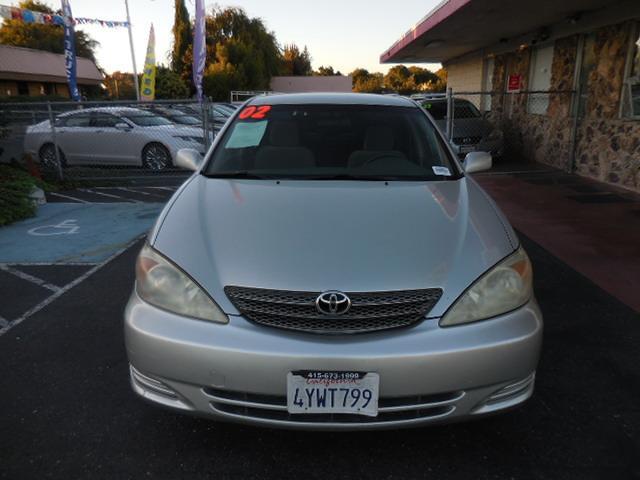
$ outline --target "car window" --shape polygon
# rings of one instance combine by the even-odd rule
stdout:
[[[454,118],[473,118],[480,117],[481,115],[478,109],[472,103],[465,100],[454,100]],[[446,118],[447,114],[447,102],[442,100],[434,101],[424,100],[421,105],[430,113],[435,120],[442,120]]]
[[[60,122],[60,126],[71,127],[89,127],[91,119],[91,112],[80,112],[72,115],[68,115],[63,117],[59,117]]]
[[[432,116],[436,120],[441,120],[445,118],[447,113],[447,105],[445,101],[440,101],[434,102],[426,100],[421,104]]]
[[[115,116],[111,114],[100,112],[96,112],[94,117],[93,124],[96,127],[115,127],[117,123],[122,123],[122,120]]]
[[[150,112],[140,110],[135,112],[127,112],[122,115],[135,124],[139,126],[153,126],[172,125],[171,121],[161,116],[154,114]]]
[[[459,174],[432,123],[418,108],[362,105],[265,105],[246,107],[237,115],[214,151],[204,173],[213,176],[239,172],[252,173],[258,176],[296,178],[329,179],[341,176],[371,179],[432,179]]]

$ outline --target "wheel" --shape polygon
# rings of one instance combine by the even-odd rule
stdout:
[[[56,169],[58,166],[58,159],[56,155],[55,149],[55,145],[52,143],[46,143],[40,148],[39,153],[39,160],[42,167],[46,169]],[[64,155],[61,149],[58,149],[59,156],[62,168],[66,166],[66,160]]]
[[[172,165],[171,156],[167,148],[158,143],[150,143],[143,149],[142,156],[142,163],[144,167],[150,170],[157,171],[163,170]]]

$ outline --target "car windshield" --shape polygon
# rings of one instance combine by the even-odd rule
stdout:
[[[465,100],[454,100],[454,118],[476,118],[482,116],[478,110],[472,103]],[[447,117],[447,102],[442,100],[434,101],[425,100],[422,104],[425,109],[430,113],[435,120],[441,120]]]
[[[186,114],[181,112],[177,110],[173,110],[175,111],[168,112],[167,115],[169,119],[176,123],[186,125],[200,125],[202,122],[197,118],[191,115]]]
[[[213,177],[383,180],[431,180],[457,177],[459,172],[451,160],[435,128],[422,112],[414,107],[355,105],[248,105],[238,114],[214,150],[203,173]]]
[[[139,126],[153,126],[172,125],[172,122],[168,119],[150,112],[142,111],[135,112],[127,112],[123,114],[124,117],[135,124]]]

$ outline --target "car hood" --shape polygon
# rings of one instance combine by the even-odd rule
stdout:
[[[371,182],[343,181],[290,181],[210,179],[196,174],[165,209],[150,237],[153,246],[187,272],[230,314],[238,313],[223,292],[224,286],[230,285],[287,290],[322,291],[333,289],[347,292],[416,289],[438,287],[443,289],[443,295],[430,316],[440,316],[457,297],[480,275],[516,248],[517,238],[498,209],[475,182],[467,177],[458,180],[435,182]]]

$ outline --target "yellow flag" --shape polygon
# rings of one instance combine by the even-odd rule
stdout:
[[[141,100],[146,101],[153,101],[155,97],[155,78],[156,74],[155,55],[155,38],[153,24],[151,24],[147,50],[145,61],[145,65],[141,81]]]

